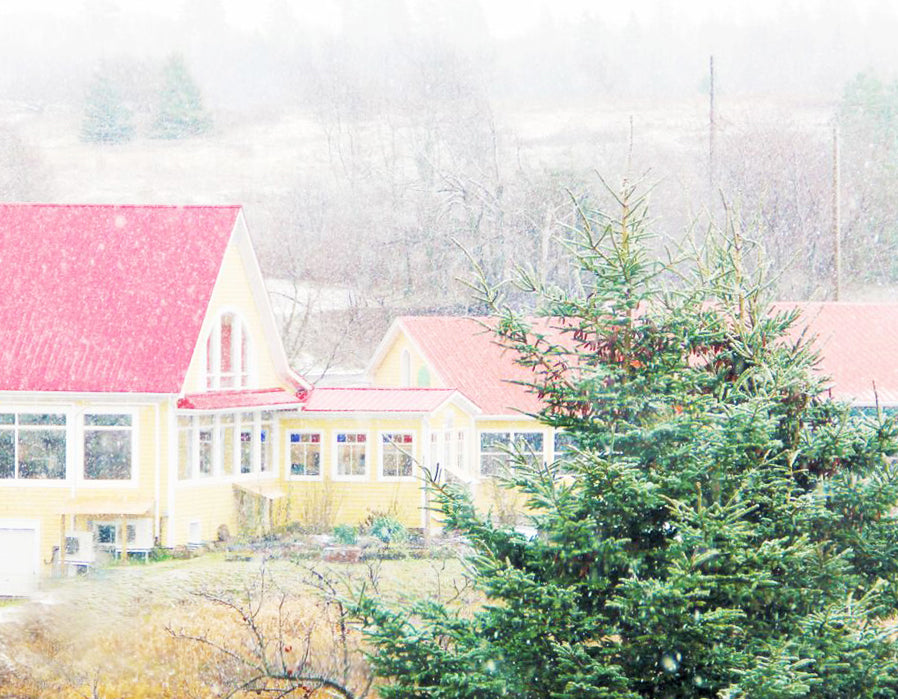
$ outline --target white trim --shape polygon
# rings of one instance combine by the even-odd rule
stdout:
[[[362,428],[356,429],[348,428],[334,431],[332,435],[332,479],[335,481],[365,481],[370,479],[371,467],[370,430],[367,428]],[[353,444],[351,443],[342,443],[338,441],[339,435],[350,435],[365,435],[364,448],[364,459],[365,469],[363,474],[356,475],[348,474],[339,474],[339,461],[338,452],[340,444]]]
[[[374,370],[382,363],[389,351],[395,343],[400,331],[418,355],[427,366],[431,376],[431,388],[453,388],[434,367],[432,362],[403,322],[403,317],[398,317],[394,319],[380,343],[376,347],[365,369],[365,375],[369,383],[373,383]],[[441,385],[436,387],[433,383],[434,378]]]
[[[551,438],[551,429],[544,427],[537,429],[513,429],[491,428],[475,428],[476,456],[476,468],[471,469],[472,475],[479,480],[493,477],[492,474],[483,475],[482,470],[482,442],[481,435],[486,434],[509,434],[509,448],[513,448],[515,435],[522,434],[538,434],[542,435],[542,458],[545,463],[547,460],[547,453],[549,438]]]
[[[347,418],[388,419],[426,418],[442,410],[449,405],[453,405],[470,416],[473,420],[481,419],[479,408],[459,391],[454,389],[435,389],[439,390],[450,390],[451,392],[443,401],[430,410],[414,411],[393,411],[389,410],[377,411],[328,411],[302,410],[300,405],[296,413],[298,418],[319,419],[339,419],[343,420]]]
[[[133,405],[150,405],[155,400],[163,400],[178,394],[176,390],[170,393],[116,392],[77,392],[55,391],[0,391],[0,404],[25,404],[30,405],[32,401],[39,404],[44,404],[48,402],[64,402],[71,404],[89,400],[102,402],[106,399],[121,400]],[[141,401],[134,398],[146,399]]]
[[[161,411],[158,403],[154,405],[154,428],[155,432],[154,439],[154,492],[153,515],[153,532],[154,544],[161,543],[161,447],[162,443],[161,424]]]
[[[400,351],[400,380],[399,385],[402,387],[412,387],[411,370],[411,355],[409,349],[406,347]]]
[[[525,412],[518,412],[520,413],[508,414],[494,414],[490,415],[482,414],[476,416],[476,420],[483,421],[509,422],[512,421],[525,421],[529,420],[535,422],[539,421],[535,417]]]
[[[84,488],[124,488],[133,489],[138,487],[140,474],[139,463],[140,446],[139,410],[136,406],[128,408],[111,408],[103,407],[95,408],[85,407],[78,411],[77,419],[73,427],[76,432],[76,451],[73,463],[75,467],[75,480],[78,486]],[[130,431],[131,439],[131,474],[129,479],[89,479],[85,477],[85,439],[87,430],[104,431],[124,431],[123,427],[113,427],[109,428],[85,426],[85,415],[128,415],[131,419]]]
[[[244,264],[244,268],[260,317],[265,338],[275,369],[279,375],[299,380],[302,387],[308,390],[312,387],[305,379],[291,370],[286,354],[260,267],[249,233],[242,208],[238,212],[230,243],[236,246]]]
[[[180,478],[180,465],[177,460],[180,456],[179,434],[176,449],[176,481],[178,487],[200,487],[205,485],[233,483],[252,479],[275,480],[279,477],[276,444],[272,441],[277,439],[276,433],[278,422],[273,415],[269,423],[263,423],[262,416],[263,410],[237,410],[226,413],[234,416],[233,462],[238,472],[224,473],[222,457],[223,449],[221,412],[175,411],[176,426],[179,418],[187,418],[190,422],[190,426],[183,429],[190,434],[189,447],[193,463],[190,475],[186,478]],[[201,426],[212,430],[211,455],[211,472],[207,475],[201,475],[199,468],[200,445],[199,434],[201,428],[199,421],[202,417],[211,418],[211,426]],[[248,430],[251,434],[251,456],[250,471],[241,473],[242,463],[241,432]],[[270,444],[270,469],[261,471],[261,456],[262,452],[261,431],[263,424],[270,426],[270,433],[266,442]],[[252,415],[251,420],[243,420],[243,414]]]
[[[257,351],[254,345],[247,320],[241,310],[231,305],[223,305],[218,310],[209,328],[202,333],[199,344],[202,380],[200,392],[219,392],[253,390],[258,388]],[[234,386],[222,386],[222,381],[225,376],[222,372],[221,341],[222,321],[225,316],[232,316],[231,333],[231,371],[226,375],[233,379]],[[247,338],[246,357],[243,356],[243,336]],[[211,339],[211,357],[208,349]],[[245,375],[247,383],[242,383]]]
[[[172,548],[175,544],[175,504],[176,500],[175,491],[178,484],[179,472],[179,428],[178,424],[175,397],[170,397],[168,405],[168,422],[167,435],[168,457],[167,502],[167,520],[166,545]]]
[[[399,429],[395,430],[379,430],[377,433],[378,464],[377,475],[377,480],[388,482],[403,482],[414,481],[418,479],[416,472],[418,463],[416,430],[412,429]],[[401,475],[386,475],[384,472],[384,459],[386,451],[383,436],[388,435],[403,435],[408,434],[412,436],[411,453],[412,464],[411,467],[411,474],[407,476]]]
[[[11,426],[14,434],[14,476],[10,478],[0,478],[0,488],[4,489],[22,487],[72,488],[74,494],[77,481],[76,476],[77,470],[75,444],[77,433],[75,427],[78,411],[74,404],[58,405],[45,404],[30,405],[14,404],[0,406],[0,413],[16,415],[13,426],[3,425],[0,429],[8,430]],[[18,477],[19,433],[23,427],[26,432],[49,428],[62,431],[65,437],[65,454],[64,475],[62,479],[24,478]],[[65,415],[65,425],[30,425],[20,426],[18,416],[22,414],[38,415],[43,414]]]
[[[284,462],[285,470],[285,479],[289,481],[306,482],[319,482],[324,480],[325,464],[325,452],[326,436],[323,430],[307,429],[297,429],[289,428],[284,430],[285,444],[286,445]],[[318,445],[319,455],[319,471],[318,475],[302,475],[292,474],[292,455],[293,443],[290,438],[295,434],[300,435],[319,435]]]

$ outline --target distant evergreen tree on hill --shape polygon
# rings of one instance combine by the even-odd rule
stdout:
[[[86,142],[103,143],[121,143],[132,139],[135,133],[132,113],[125,103],[118,85],[106,67],[101,66],[95,75],[87,91],[81,130],[81,139]]]
[[[150,134],[153,138],[168,139],[179,139],[203,134],[211,129],[211,118],[204,107],[200,90],[189,73],[183,57],[176,54],[169,58],[163,68],[162,84],[158,96],[156,111]]]

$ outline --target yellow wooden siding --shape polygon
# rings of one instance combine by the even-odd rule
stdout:
[[[206,345],[208,336],[222,311],[229,310],[237,312],[245,322],[252,342],[251,358],[254,368],[251,374],[256,377],[257,387],[271,387],[281,385],[283,380],[277,373],[263,327],[261,309],[256,305],[244,263],[238,249],[232,241],[225,252],[220,272],[215,284],[199,338],[186,376],[185,387],[186,392],[201,392],[206,390],[205,380],[206,372]]]
[[[472,489],[475,505],[481,512],[491,512],[495,521],[507,524],[519,518],[524,509],[525,497],[520,492],[506,489],[500,486],[496,480],[490,477],[483,477],[478,479]],[[480,436],[481,432],[539,432],[543,434],[544,459],[552,458],[553,430],[531,418],[522,418],[513,420],[477,420],[474,450],[474,469],[479,475]]]
[[[190,542],[190,524],[196,521],[200,523],[200,541],[211,542],[218,538],[218,530],[221,525],[226,526],[231,536],[237,536],[240,532],[237,508],[237,498],[233,483],[220,481],[212,483],[192,482],[176,486],[175,492],[174,519],[170,522],[176,546],[194,542]]]
[[[416,349],[404,332],[400,330],[381,361],[374,369],[372,373],[372,384],[381,387],[397,387],[402,385],[401,374],[402,353],[404,349],[409,352],[410,368],[410,386],[419,386],[420,372],[422,368],[426,368],[430,379],[426,387],[442,388],[446,386],[439,379],[433,369],[423,356]]]
[[[383,477],[381,473],[382,435],[386,432],[407,432],[413,435],[413,457],[419,464],[423,458],[423,423],[420,417],[390,419],[318,419],[284,418],[281,424],[281,459],[285,474],[290,471],[290,431],[294,430],[321,434],[321,478],[296,479],[288,477],[286,482],[290,493],[289,502],[280,506],[286,510],[285,516],[301,525],[321,529],[340,523],[359,524],[376,512],[392,514],[408,527],[420,527],[423,523],[421,482],[418,477],[405,478]],[[368,446],[366,457],[366,476],[345,478],[335,474],[336,439],[338,433],[365,433]]]
[[[133,435],[136,440],[135,461],[131,464],[138,474],[136,482],[94,484],[77,478],[50,487],[33,481],[15,482],[0,482],[0,520],[34,520],[40,523],[40,558],[45,571],[49,571],[54,548],[59,546],[61,538],[62,513],[75,507],[85,508],[95,503],[99,508],[108,509],[118,503],[153,503],[156,495],[156,466],[157,462],[156,441],[161,438],[159,460],[164,475],[167,464],[164,431],[164,403],[159,403],[160,419],[164,434],[158,435],[156,431],[156,405],[146,405],[137,407],[118,404],[79,402],[75,407],[77,413],[90,412],[116,412],[128,408],[136,410]],[[66,530],[86,530],[89,520],[100,518],[112,519],[112,515],[95,513],[75,516],[69,513],[66,519]],[[69,470],[83,468],[83,442],[73,444],[78,456],[68,466]],[[160,480],[160,491],[164,500],[164,480]],[[153,517],[154,511],[151,506],[146,516]]]

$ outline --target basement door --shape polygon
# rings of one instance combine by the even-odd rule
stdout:
[[[38,530],[37,525],[11,524],[0,519],[0,596],[27,596],[35,590],[37,585],[39,556],[38,551]]]

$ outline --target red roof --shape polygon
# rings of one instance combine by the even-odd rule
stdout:
[[[303,412],[382,412],[425,413],[433,411],[440,406],[456,392],[452,389],[422,388],[329,388],[313,388],[303,408]]]
[[[407,316],[399,318],[399,323],[426,357],[429,363],[446,385],[457,389],[488,415],[520,415],[522,411],[526,413],[537,413],[540,408],[539,398],[524,387],[512,382],[532,380],[534,374],[530,370],[515,363],[513,352],[505,350],[494,342],[494,336],[480,324],[484,319],[442,316]]]
[[[807,326],[809,335],[817,335],[816,345],[821,355],[820,372],[832,379],[833,397],[860,405],[874,405],[877,399],[881,405],[898,406],[898,304],[842,303],[782,303],[775,306],[779,309],[798,307],[803,312],[794,329],[795,337]],[[531,371],[514,363],[514,354],[497,346],[493,336],[480,324],[484,319],[438,316],[407,317],[399,318],[399,324],[422,352],[446,386],[456,388],[472,401],[487,415],[537,413],[540,406],[537,397],[513,381],[526,381],[532,377]]]
[[[292,393],[282,388],[269,388],[265,389],[222,391],[188,394],[179,399],[177,405],[178,409],[212,410],[227,409],[255,409],[263,407],[274,407],[295,408],[303,403],[306,394],[302,392]]]
[[[0,390],[27,391],[176,393],[180,391],[225,251],[239,213],[239,207],[199,207],[0,204]]]
[[[796,324],[796,333],[807,326],[810,335],[816,335],[816,347],[821,355],[820,372],[832,379],[832,392],[834,397],[861,405],[875,405],[877,397],[881,405],[898,405],[898,317],[898,304],[880,303],[849,303],[841,302],[809,303],[781,303],[776,305],[776,309],[799,308],[802,314]]]

